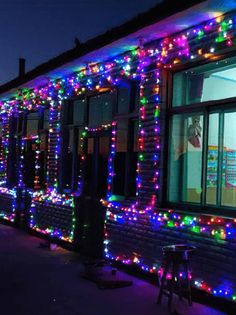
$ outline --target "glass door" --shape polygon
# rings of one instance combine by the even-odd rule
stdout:
[[[106,197],[107,189],[108,167],[108,161],[110,149],[110,143],[111,135],[110,131],[100,131],[98,132],[89,132],[88,137],[86,152],[85,170],[84,179],[84,194],[100,200],[102,198]]]
[[[85,160],[83,170],[83,192],[80,198],[81,202],[80,209],[80,215],[79,222],[82,222],[82,227],[80,231],[80,248],[81,252],[88,256],[95,258],[102,258],[103,252],[104,227],[105,215],[105,210],[100,201],[101,198],[105,198],[107,193],[108,167],[108,162],[111,143],[111,131],[106,130],[104,131],[92,131],[88,132],[87,140],[84,145]]]

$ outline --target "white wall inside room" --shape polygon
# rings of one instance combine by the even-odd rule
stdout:
[[[208,77],[204,78],[202,96],[202,102],[213,100],[228,98],[232,97],[236,97],[236,68],[232,68],[232,69],[216,72]]]
[[[233,112],[229,113],[225,113],[224,130],[224,146],[228,148],[226,149],[236,150],[236,112]]]

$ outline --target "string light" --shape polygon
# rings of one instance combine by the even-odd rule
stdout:
[[[66,77],[50,81],[46,86],[29,89],[18,90],[13,97],[0,103],[0,112],[3,129],[2,136],[2,144],[0,152],[0,193],[11,195],[16,201],[16,189],[7,189],[7,165],[9,142],[9,118],[13,112],[19,113],[35,110],[49,106],[49,131],[47,169],[47,189],[30,192],[32,200],[30,211],[30,227],[40,232],[66,241],[73,242],[75,223],[75,207],[74,196],[58,193],[59,160],[61,145],[60,135],[61,127],[61,108],[63,101],[71,97],[80,96],[91,90],[98,91],[103,87],[116,86],[125,78],[138,81],[140,85],[139,149],[136,180],[137,190],[136,200],[127,205],[112,200],[112,180],[114,172],[114,164],[116,137],[116,122],[96,128],[85,128],[82,139],[86,139],[87,131],[112,130],[112,138],[110,154],[108,161],[108,194],[106,200],[101,201],[107,208],[107,215],[106,222],[113,221],[122,224],[127,221],[131,223],[138,221],[140,217],[147,216],[154,229],[164,226],[170,229],[182,229],[221,240],[235,239],[236,230],[235,221],[218,217],[198,215],[194,216],[187,216],[171,210],[167,211],[156,210],[157,192],[159,188],[160,112],[161,99],[160,94],[160,70],[165,69],[171,69],[177,64],[205,58],[214,59],[221,50],[233,45],[236,31],[234,21],[231,16],[227,16],[215,19],[171,37],[149,45],[153,47],[137,48],[111,60],[96,64],[91,63],[81,70]],[[65,232],[52,226],[44,228],[37,222],[36,209],[38,205],[55,206],[69,207],[73,213],[69,232]],[[158,266],[149,266],[145,264],[141,256],[128,257],[116,256],[110,253],[108,229],[106,225],[105,230],[105,254],[107,258],[118,260],[128,264],[132,263],[139,265],[141,269],[150,272],[158,272]],[[236,296],[232,291],[222,288],[213,289],[201,280],[195,280],[195,286],[212,294],[222,296],[236,300]],[[26,189],[23,180],[23,153],[26,139],[21,138],[19,142],[20,152],[20,161],[18,167],[18,188]],[[151,187],[148,199],[144,201],[142,193],[146,182],[144,166],[147,161],[152,164],[152,177],[148,180]],[[154,116],[151,153],[147,151],[148,145],[148,134],[145,126],[148,115]],[[34,189],[40,188],[38,175],[39,167],[39,140],[36,140],[36,155]],[[15,203],[13,203],[10,217],[2,210],[0,216],[14,222],[15,214]],[[78,190],[74,195],[79,195],[82,190],[82,173],[78,180]],[[149,66],[155,64],[152,74],[148,78]],[[112,209],[119,209],[122,213],[118,215],[112,213]],[[146,91],[150,89],[151,84],[152,95],[146,95]],[[86,155],[82,155],[82,160],[86,160]]]

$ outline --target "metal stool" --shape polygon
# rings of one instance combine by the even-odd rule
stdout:
[[[163,247],[163,254],[164,258],[163,265],[163,276],[162,274],[160,289],[157,301],[158,304],[161,304],[163,294],[168,296],[168,308],[171,312],[174,287],[176,281],[178,287],[178,291],[179,299],[182,300],[182,293],[185,289],[186,293],[189,305],[190,306],[192,305],[191,292],[190,276],[189,263],[189,256],[195,249],[195,247],[186,245],[172,245]],[[186,288],[184,289],[182,286],[182,281],[185,277],[186,283]],[[168,278],[168,272],[172,275]]]

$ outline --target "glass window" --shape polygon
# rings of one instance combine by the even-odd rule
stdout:
[[[63,153],[62,168],[61,166],[62,172],[62,189],[66,190],[66,189],[70,190],[77,191],[80,177],[81,164],[83,152],[83,142],[82,138],[83,128],[71,127],[67,127],[69,128],[65,128],[63,138]]]
[[[134,197],[136,194],[136,175],[138,156],[138,121],[136,120],[132,121],[127,119],[118,122],[117,127],[117,135],[116,152],[114,162],[114,172],[115,174],[113,178],[113,195],[129,196]]]
[[[189,69],[175,74],[173,80],[173,107],[215,100],[225,99],[227,98],[236,97],[236,57],[232,58],[226,59],[220,61],[214,62],[209,63],[205,65]]]
[[[130,126],[131,130],[131,146],[129,162],[128,169],[129,167],[128,186],[128,192],[129,196],[135,197],[136,195],[136,179],[137,173],[138,153],[138,145],[139,147],[138,138],[138,120],[133,120],[135,121],[132,121]]]
[[[74,112],[73,117],[73,121],[74,125],[83,125],[85,121],[85,115],[86,105],[86,100],[84,99],[78,99],[73,102],[73,108]]]
[[[202,176],[202,163],[203,147],[202,143],[203,125],[203,115],[199,114],[194,114],[190,115],[175,115],[172,119],[172,126],[169,152],[170,156],[169,165],[169,200],[173,202],[183,202],[200,203],[202,190],[201,188]]]
[[[236,207],[236,140],[235,136],[236,132],[236,111],[218,110],[220,111],[209,113],[205,113],[205,117],[201,114],[185,114],[175,115],[172,117],[169,156],[168,197],[168,201],[179,203],[193,203],[211,206],[226,207]],[[208,123],[208,131],[206,134],[206,147],[203,143],[203,124],[205,118]],[[205,191],[205,200],[202,200],[202,192]],[[207,166],[204,169],[203,165]]]
[[[126,87],[122,87],[118,89],[117,94],[117,110],[119,114],[121,114],[128,113],[130,110],[130,90],[128,86]]]
[[[44,130],[48,130],[49,128],[49,109],[45,109],[43,113],[43,128]]]
[[[38,112],[34,112],[27,115],[27,124],[26,135],[27,137],[34,136],[38,134],[39,115]]]
[[[101,125],[111,123],[112,119],[112,109],[113,105],[114,97],[112,93],[104,93],[106,94],[101,94],[91,97],[89,103],[89,126],[92,127]]]
[[[17,133],[19,133],[17,134],[22,133],[23,123],[23,118],[21,114],[19,114],[19,116],[17,118]]]
[[[64,162],[62,167],[63,177],[63,188],[66,189],[71,189],[72,185],[72,181],[73,161],[73,151],[74,145],[73,147],[74,135],[73,128],[71,128],[65,130],[64,140],[65,142],[64,147],[65,149],[63,161]]]
[[[235,138],[236,132],[236,112],[229,112],[224,114],[224,120],[223,149],[223,168],[221,174],[222,178],[221,183],[222,190],[221,191],[221,202],[222,206],[236,206],[236,136]]]
[[[35,176],[35,165],[36,149],[36,145],[34,141],[30,139],[25,141],[24,151],[23,168],[23,181],[27,188],[29,188],[33,189],[35,185],[34,186]]]
[[[127,148],[128,126],[128,122],[129,121],[125,120],[123,121],[119,121],[117,125],[117,137],[116,148],[116,152],[114,160],[114,172],[115,174],[113,180],[113,194],[118,195],[124,195],[125,193],[125,181],[126,169],[125,165],[126,165],[127,152]]]
[[[214,113],[209,115],[208,141],[207,164],[207,168],[206,191],[206,203],[209,204],[216,204],[217,202],[217,196],[218,174],[219,152],[219,113]]]
[[[38,165],[39,163],[38,175],[39,187],[41,188],[45,188],[46,186],[47,167],[47,163],[48,147],[48,133],[46,132],[42,132],[39,137],[40,141],[40,143],[39,150],[40,148],[39,158]]]

